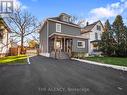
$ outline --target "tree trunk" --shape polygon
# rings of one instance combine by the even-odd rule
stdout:
[[[21,38],[21,49],[20,54],[23,54],[24,52],[24,47],[23,42],[24,44],[24,38],[22,33]]]

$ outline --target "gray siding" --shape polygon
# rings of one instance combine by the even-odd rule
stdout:
[[[73,44],[72,48],[72,52],[83,52],[88,53],[88,40],[87,39],[73,38],[73,41],[72,46]],[[50,39],[48,43],[47,40],[47,24],[45,24],[45,25],[41,31],[40,32],[40,47],[43,53],[47,53],[48,52],[47,48],[50,50],[48,51],[51,51],[50,46],[53,44],[51,43]],[[77,36],[80,36],[80,29],[79,28],[75,28],[75,27],[62,24],[61,25],[61,33],[66,34]],[[49,22],[49,30],[48,35],[52,35],[51,34],[56,32],[56,23],[51,21],[47,21]],[[83,41],[85,41],[85,48],[77,48],[77,42],[78,40]],[[47,47],[48,45],[49,47]]]
[[[48,52],[47,49],[47,43],[48,45],[47,40],[47,24],[44,24],[46,25],[42,28],[44,29],[41,29],[40,34],[40,44],[41,52],[45,53]]]
[[[72,53],[73,52],[83,52],[88,53],[88,40],[86,39],[87,40],[83,39],[74,38],[73,41]],[[85,48],[78,48],[77,45],[77,41],[85,41]]]
[[[61,25],[61,32],[67,34],[77,36],[81,35],[80,34],[80,29],[75,27],[62,24]]]
[[[79,36],[80,34],[80,28],[78,28],[71,26],[63,24],[61,24],[61,33],[70,35]],[[56,32],[56,23],[51,21],[49,21],[49,35],[51,35],[51,34]]]
[[[56,26],[55,22],[49,21],[48,20],[49,24],[49,35],[51,35],[51,34],[56,32]]]

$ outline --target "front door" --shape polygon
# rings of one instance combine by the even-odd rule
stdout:
[[[58,39],[56,42],[56,48],[57,50],[61,50],[62,48],[62,39]]]

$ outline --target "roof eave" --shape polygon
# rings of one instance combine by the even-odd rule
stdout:
[[[68,23],[63,22],[56,20],[51,19],[47,19],[47,20],[59,23],[71,26],[78,28],[82,29],[79,27],[81,26],[78,26]]]
[[[2,23],[3,23],[5,27],[8,31],[8,32],[12,32],[8,25],[6,23],[3,19],[2,17],[1,19],[0,19]]]

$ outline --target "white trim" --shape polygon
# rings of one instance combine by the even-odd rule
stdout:
[[[78,26],[67,23],[55,20],[48,18],[49,19],[45,19],[47,20],[42,24],[39,32],[41,32],[41,31],[43,28],[45,24],[48,20],[51,21],[59,23],[64,24],[78,28],[82,29],[79,27],[81,26]]]
[[[81,28],[78,26],[67,23],[55,20],[51,19],[49,19],[47,20],[53,21],[59,23],[69,25],[77,28]]]
[[[54,35],[63,36],[76,38],[86,39],[86,40],[90,38],[85,38],[80,36],[76,36],[70,35],[59,33],[53,33],[50,35],[48,36],[50,37]]]
[[[74,60],[86,63],[87,64],[92,64],[105,67],[108,67],[119,70],[127,71],[127,67],[123,66],[119,66],[115,65],[105,64],[97,62],[85,60],[84,59],[80,59],[72,58],[72,60]]]
[[[101,31],[102,30],[100,25],[97,25],[96,28],[96,30]],[[98,29],[99,28],[101,29]]]
[[[78,40],[77,43],[77,48],[85,48],[85,41],[82,41]],[[79,41],[80,42],[84,45],[82,46],[78,46]]]
[[[57,23],[56,24],[56,32],[61,32],[61,24]]]

